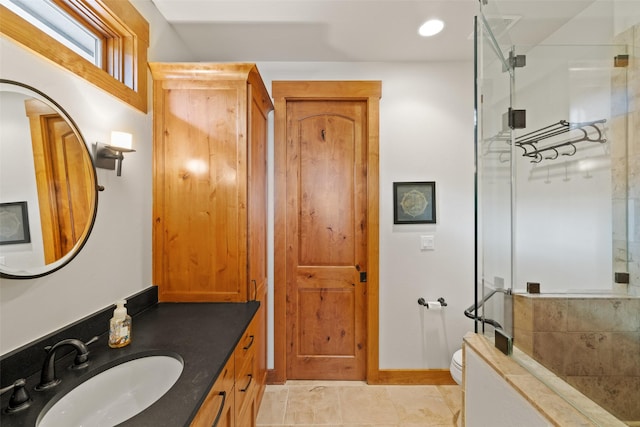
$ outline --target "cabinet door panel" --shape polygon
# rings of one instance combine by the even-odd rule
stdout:
[[[246,127],[246,82],[217,82],[205,88],[166,90],[157,96],[163,96],[163,111],[159,112],[163,118],[162,136],[155,148],[162,160],[159,189],[162,193],[163,206],[156,206],[158,213],[156,221],[162,221],[162,252],[156,255],[161,258],[163,272],[160,293],[162,300],[225,301],[246,301],[246,243],[247,239],[246,214],[246,132],[238,130]]]
[[[266,287],[267,273],[267,257],[266,252],[267,242],[267,121],[266,112],[262,110],[263,106],[257,92],[252,90],[250,102],[249,119],[251,127],[251,135],[249,143],[248,194],[249,198],[248,217],[249,241],[249,277],[250,281],[249,294],[250,299],[258,299],[259,288]]]
[[[256,352],[254,360],[254,371],[256,374],[256,396],[257,406],[259,407],[265,390],[267,378],[267,292],[265,287],[258,295],[258,299],[261,304],[255,316],[254,322],[256,323],[255,329],[256,333]]]
[[[257,415],[258,409],[255,401],[251,401],[249,405],[246,406],[244,410],[240,412],[237,416],[237,420],[236,427],[255,427],[256,425]]]

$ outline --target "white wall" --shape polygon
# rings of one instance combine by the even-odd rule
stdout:
[[[610,290],[612,285],[612,194],[610,144],[583,142],[578,144],[576,155],[533,164],[523,157],[516,157],[516,268],[515,289],[524,290],[527,281],[540,282],[542,292],[562,292],[576,290]],[[527,52],[527,67],[516,70],[516,108],[527,108],[527,132],[555,123],[562,119],[573,123],[605,119],[604,130],[610,127],[612,106],[612,57],[621,52],[619,48],[607,46],[613,40],[615,7],[621,8],[629,2],[614,2],[598,0],[537,46]],[[579,136],[575,131],[563,137],[542,141],[541,146]],[[610,140],[619,136],[607,131],[604,137]]]
[[[114,171],[98,170],[98,182],[106,188],[99,195],[97,218],[91,235],[82,251],[70,264],[52,275],[30,280],[0,279],[0,352],[4,353],[113,303],[117,299],[133,294],[151,284],[151,125],[150,116],[137,111],[66,71],[36,56],[4,38],[0,41],[0,55],[4,58],[0,65],[0,76],[25,83],[46,93],[63,107],[75,121],[88,146],[97,141],[108,141],[111,129],[124,130],[133,133],[137,152],[126,156],[122,177],[116,177]]]
[[[97,169],[98,183],[106,188],[99,195],[97,218],[91,235],[82,251],[70,264],[51,275],[31,280],[0,279],[0,355],[5,353],[109,305],[117,300],[135,293],[151,285],[151,207],[152,115],[142,113],[54,64],[37,56],[3,37],[0,41],[0,77],[26,83],[47,94],[64,108],[75,121],[88,146],[97,141],[108,141],[111,130],[130,131],[134,136],[134,147],[137,151],[126,156],[121,177],[116,177],[114,171]],[[187,60],[189,51],[180,41],[149,0],[132,2],[151,24],[149,60]]]
[[[471,63],[404,64],[370,63],[285,63],[263,62],[258,67],[269,91],[273,80],[382,80],[382,97],[380,103],[380,368],[415,369],[448,368],[452,353],[461,347],[462,336],[473,327],[472,322],[464,317],[463,310],[473,302],[473,72]],[[393,225],[392,184],[398,181],[436,181],[437,224],[419,225]],[[449,305],[442,311],[428,311],[416,302],[421,297],[431,301],[443,296]],[[420,235],[434,235],[435,251],[420,251]],[[269,272],[270,296],[273,297],[273,273]],[[273,162],[270,160],[271,193],[273,189]]]
[[[516,228],[515,232],[516,274],[514,288],[524,290],[528,281],[541,283],[541,292],[611,289],[612,267],[612,223],[611,204],[612,196],[610,143],[582,142],[576,144],[576,155],[533,163],[516,150]],[[527,110],[527,129],[518,133],[519,135],[565,120],[575,123],[606,119],[607,123],[598,126],[603,130],[609,127],[611,119],[611,85],[612,75],[611,58],[616,54],[609,47],[537,47],[527,55],[527,67],[516,74],[518,106]],[[541,141],[539,146],[576,139],[584,135],[576,130],[562,136]],[[617,136],[607,131],[602,137],[610,139]],[[571,153],[571,148],[560,149],[560,153]],[[590,138],[597,138],[597,132],[590,132]]]
[[[523,292],[528,281],[541,283],[542,292],[553,292],[610,290],[612,285],[612,194],[610,144],[578,143],[576,155],[569,157],[560,155],[558,159],[532,163],[518,147],[512,160],[515,164],[514,267],[514,290]],[[597,0],[536,47],[515,44],[517,54],[526,54],[526,66],[515,70],[514,108],[527,110],[527,127],[514,133],[519,136],[559,121],[579,122],[606,119],[605,130],[611,122],[612,103],[620,102],[612,98],[613,56],[625,51],[623,47],[607,46],[613,38],[615,23],[638,19],[638,2]],[[485,66],[490,71],[482,108],[497,119],[505,110],[504,101],[508,99],[509,84],[505,72]],[[483,255],[483,269],[488,280],[500,274],[505,247],[499,243],[508,243],[509,239],[494,239],[495,233],[486,233],[481,240],[488,248]],[[485,193],[482,198],[494,212],[500,204],[508,206],[509,190],[501,192],[502,197],[491,198],[494,194]],[[540,142],[540,147],[580,136],[576,131]],[[486,215],[482,222],[486,231],[497,216]],[[603,136],[610,141],[619,136],[609,131]],[[508,187],[508,167],[500,177]],[[498,188],[491,183],[484,188]],[[491,110],[494,103],[500,107]],[[570,149],[560,150],[566,154]]]
[[[380,368],[448,368],[452,352],[461,347],[463,335],[472,328],[472,322],[464,317],[463,311],[473,300],[473,71],[472,63],[403,64],[360,63],[259,63],[258,67],[269,90],[272,80],[312,80],[339,79],[382,80],[383,93],[380,106],[380,265]],[[151,281],[151,113],[143,115],[66,72],[37,58],[9,42],[2,41],[0,55],[12,61],[2,61],[1,75],[28,83],[47,93],[64,107],[76,121],[87,142],[106,139],[111,129],[128,130],[135,134],[137,152],[126,156],[122,177],[117,178],[112,171],[98,170],[99,182],[107,188],[100,196],[97,221],[91,237],[78,257],[60,271],[40,279],[24,281],[3,280],[0,284],[0,352],[4,353],[148,286]],[[393,181],[437,181],[437,224],[394,226],[391,206]],[[172,31],[149,0],[135,0],[134,4],[151,24],[150,61],[189,61],[189,50],[171,36]],[[431,301],[443,296],[450,305],[440,312],[427,311],[416,303],[420,296]],[[434,235],[435,251],[419,251],[419,236]],[[270,192],[273,193],[273,165],[270,161]],[[17,329],[11,319],[25,319]],[[273,297],[273,273],[271,268],[269,280]]]
[[[25,110],[25,95],[17,92],[3,92],[0,101],[0,108],[2,119],[2,126],[0,126],[0,203],[7,203],[25,201],[27,206],[30,242],[24,243],[0,246],[0,263],[10,267],[14,271],[19,271],[30,266],[44,264],[44,247],[41,228],[37,226],[40,222],[40,213],[33,158],[33,147],[31,143],[30,125]]]

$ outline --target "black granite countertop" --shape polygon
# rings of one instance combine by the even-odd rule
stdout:
[[[39,373],[27,377],[27,389],[33,401],[30,407],[22,411],[11,414],[1,413],[0,424],[4,427],[35,426],[39,415],[49,401],[56,400],[82,382],[102,371],[125,361],[142,356],[160,354],[177,354],[184,360],[184,368],[177,382],[166,394],[144,411],[121,424],[121,426],[188,426],[234,349],[259,306],[258,302],[243,303],[159,303],[133,317],[132,334],[132,344],[119,349],[108,348],[108,334],[99,335],[98,341],[90,344],[89,368],[76,371],[67,369],[73,358],[73,353],[63,357],[56,365],[56,375],[63,382],[52,389],[39,392],[33,390],[39,379]],[[10,392],[2,395],[2,408],[7,408]]]

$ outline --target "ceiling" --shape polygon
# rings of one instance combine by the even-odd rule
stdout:
[[[297,61],[400,62],[461,61],[473,59],[473,33],[474,17],[479,12],[479,0],[151,0],[190,49],[195,61]],[[536,44],[558,29],[567,21],[596,0],[490,0],[485,14],[497,26],[513,25],[510,31],[523,44]],[[425,21],[436,16],[445,22],[445,29],[433,38],[422,38],[417,33],[418,27]],[[503,22],[503,15],[508,15],[508,19]]]

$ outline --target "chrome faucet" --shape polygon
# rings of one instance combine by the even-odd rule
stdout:
[[[44,347],[47,352],[42,369],[40,382],[35,388],[35,390],[44,390],[55,386],[60,383],[61,380],[56,377],[55,370],[55,359],[56,351],[61,347],[69,345],[75,348],[76,354],[73,365],[70,367],[73,369],[80,369],[88,366],[88,359],[89,351],[87,346],[95,341],[99,338],[96,336],[86,343],[83,342],[77,339],[65,339],[51,346]]]

